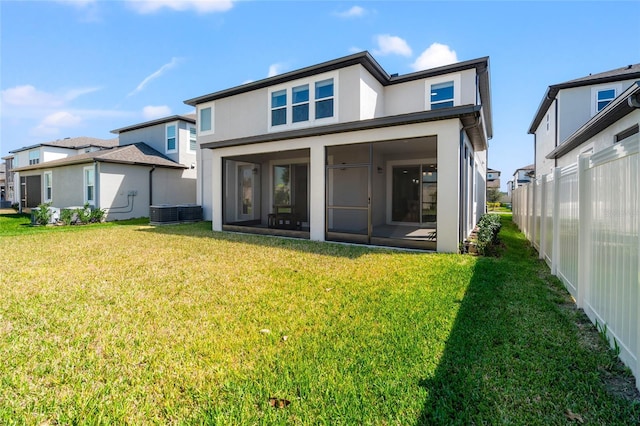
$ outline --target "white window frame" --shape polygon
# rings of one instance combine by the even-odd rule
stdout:
[[[426,111],[431,111],[431,86],[437,84],[453,81],[454,90],[453,107],[460,106],[461,104],[461,75],[458,73],[454,74],[448,74],[428,79],[425,80],[424,103],[424,107]]]
[[[214,102],[207,102],[197,106],[197,136],[204,135],[215,134],[215,106]],[[204,130],[202,128],[202,118],[201,120],[202,110],[210,109],[211,113],[210,122],[211,120],[210,126],[211,125],[210,129]]]
[[[45,203],[53,201],[52,200],[52,171],[45,171],[43,174],[43,199]]]
[[[622,84],[610,84],[606,85],[595,86],[591,88],[591,116],[595,115],[599,112],[598,107],[598,93],[607,90],[614,90],[615,94],[612,100],[619,96],[622,91]],[[603,109],[607,107],[605,106]]]
[[[88,203],[90,205],[95,206],[96,190],[96,183],[95,168],[92,164],[92,166],[88,166],[83,168],[83,197],[84,203]],[[89,199],[87,196],[87,188],[89,187],[88,182],[87,176],[88,171],[92,173],[93,183],[93,192],[92,190],[93,199]]]
[[[167,123],[165,126],[165,153],[169,154],[170,153],[174,153],[178,152],[179,134],[179,129],[178,122],[173,122],[171,123]],[[171,126],[175,127],[174,143],[175,145],[174,149],[169,149],[169,138],[168,131]]]
[[[339,112],[338,103],[339,81],[337,72],[328,72],[310,77],[287,82],[288,83],[270,87],[267,92],[268,100],[267,114],[268,132],[273,132],[331,124],[338,122]],[[333,116],[327,117],[316,119],[315,116],[316,112],[315,83],[327,80],[333,79],[333,97],[329,98],[320,98],[318,101],[333,99]],[[300,121],[293,124],[293,88],[298,86],[308,85],[309,93],[309,119],[305,121]],[[272,92],[273,93],[281,90],[286,90],[287,97],[286,112],[286,124],[272,126],[271,115],[272,110],[271,105]],[[298,103],[294,105],[301,105],[304,103]]]
[[[187,124],[187,129],[189,136],[188,146],[187,151],[191,153],[195,153],[197,150],[198,145],[197,138],[197,126],[192,124]],[[195,138],[195,147],[193,150],[191,146],[192,136],[191,130],[193,129],[194,131],[193,135]]]
[[[37,150],[33,150],[29,151],[28,156],[28,164],[31,165],[35,165],[39,164],[40,160],[40,151],[38,148]]]

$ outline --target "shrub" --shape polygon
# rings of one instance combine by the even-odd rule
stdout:
[[[65,225],[71,225],[74,221],[75,217],[75,211],[71,209],[63,209],[60,214],[60,221]]]
[[[82,208],[80,208],[76,209],[77,221],[83,224],[85,224],[89,223],[91,216],[91,212],[90,205],[86,202]]]
[[[96,209],[92,209],[90,213],[90,222],[95,223],[103,222],[105,214],[105,210],[97,208]]]
[[[50,221],[52,216],[52,212],[50,208],[51,203],[41,203],[33,212],[34,218],[37,224],[42,225],[47,225]]]
[[[493,244],[497,243],[498,239],[497,236],[500,230],[501,226],[500,216],[497,214],[484,214],[478,223],[476,247],[479,254],[484,255],[486,252],[487,248]]]

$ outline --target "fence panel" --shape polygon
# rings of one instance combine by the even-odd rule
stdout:
[[[638,237],[640,230],[638,191],[638,153],[621,158],[611,159],[605,155],[592,157],[591,166],[587,173],[589,181],[591,197],[591,238],[592,242],[590,279],[591,287],[585,293],[585,310],[592,320],[605,325],[610,336],[620,348],[620,358],[628,365],[638,364],[638,328],[639,272],[638,266],[639,250]]]
[[[579,163],[554,171],[554,176],[543,176],[514,191],[514,220],[550,266],[552,272],[561,279],[580,307],[601,330],[606,329],[611,345],[620,349],[620,358],[632,371],[636,378],[636,385],[640,389],[640,169],[640,139],[637,135],[595,154],[580,157]]]
[[[578,211],[579,201],[577,165],[573,165],[562,169],[560,178],[557,187],[560,193],[557,198],[560,204],[558,209],[559,231],[558,240],[559,238],[557,273],[558,276],[563,282],[573,297],[577,299],[578,273],[578,265],[579,209]]]

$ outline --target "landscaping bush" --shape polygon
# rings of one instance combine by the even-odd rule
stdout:
[[[484,214],[478,223],[477,239],[476,244],[477,252],[483,256],[486,252],[487,248],[498,241],[497,236],[500,230],[501,224],[500,216],[497,214]]]
[[[33,210],[33,215],[36,223],[40,225],[47,225],[50,221],[53,213],[50,208],[51,203],[41,203],[37,208]]]

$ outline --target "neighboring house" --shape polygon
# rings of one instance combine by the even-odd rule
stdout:
[[[3,161],[1,164],[0,162],[0,202],[4,202],[5,201],[6,193],[6,165]]]
[[[12,176],[14,183],[14,189],[13,202],[19,203],[20,210],[36,207],[47,200],[44,188],[48,183],[43,180],[48,178],[38,172],[32,171],[39,169],[39,165],[105,149],[118,146],[118,138],[108,140],[86,137],[76,137],[37,144],[10,151],[12,156],[10,169],[13,171]],[[25,168],[31,166],[31,171],[25,174],[20,172]],[[4,158],[9,162],[9,157]]]
[[[501,172],[496,170],[491,169],[487,169],[487,188],[500,188],[500,178]]]
[[[572,152],[575,147],[569,150],[562,147],[570,137],[610,103],[622,94],[640,78],[640,63],[566,82],[549,86],[536,113],[528,133],[534,135],[535,155],[535,176],[550,174],[554,167],[563,166],[575,163],[577,155],[593,149],[597,151],[612,144],[613,140],[595,142],[590,145],[584,145]]]
[[[96,208],[105,209],[106,221],[149,216],[150,206],[154,204],[195,204],[196,177],[195,162],[195,115],[187,116],[174,116],[113,130],[120,137],[110,140],[87,138],[76,138],[31,146],[14,151],[14,170],[16,182],[22,183],[16,190],[21,209],[30,209],[46,201],[56,208],[78,207],[87,203]]]
[[[485,208],[487,146],[492,134],[489,67],[489,58],[481,58],[400,76],[387,74],[367,51],[287,73],[187,100],[186,104],[196,107],[198,116],[198,204],[203,204],[205,219],[211,219],[213,229],[288,235],[320,241],[336,241],[429,249],[456,253],[461,241],[468,236]]]
[[[513,175],[513,179],[511,181],[511,190],[515,189],[521,186],[530,182],[534,178],[535,174],[535,166],[536,165],[532,164],[516,169]]]

